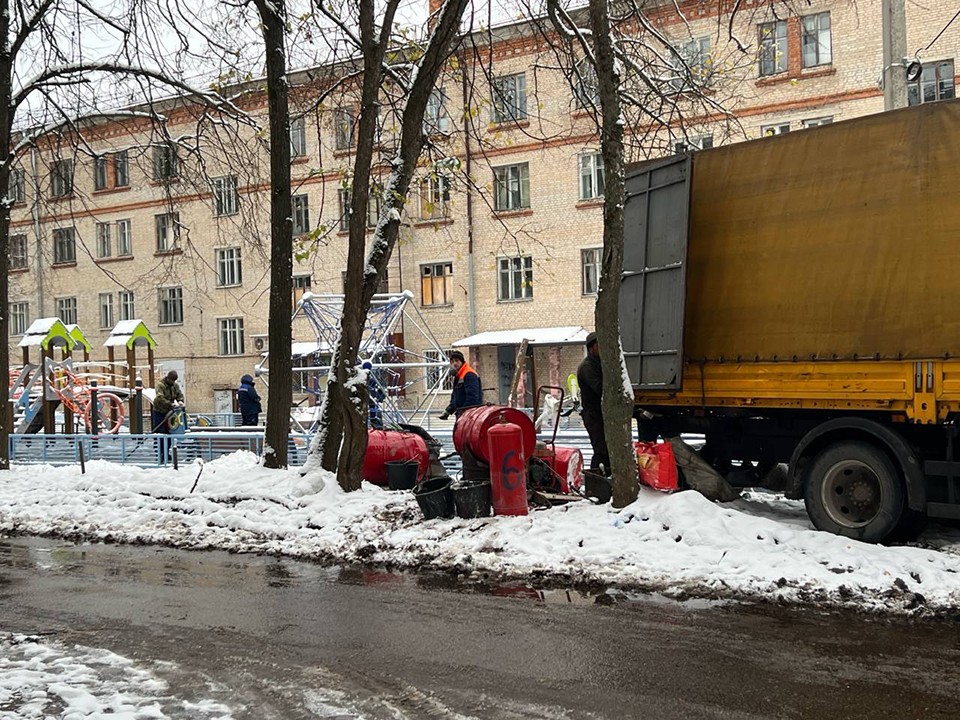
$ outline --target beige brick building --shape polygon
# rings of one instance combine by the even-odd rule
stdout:
[[[258,362],[267,337],[268,253],[266,150],[255,129],[241,125],[228,130],[205,120],[200,110],[171,102],[163,134],[147,121],[113,120],[84,129],[85,143],[42,144],[20,155],[11,233],[11,346],[33,318],[55,316],[80,324],[97,349],[118,320],[141,317],[156,335],[158,361],[183,372],[189,407],[196,411],[229,410],[229,392]],[[577,336],[555,328],[591,329],[602,231],[602,176],[594,121],[580,100],[590,94],[589,82],[575,92],[548,41],[525,25],[510,25],[474,35],[443,78],[432,113],[432,143],[423,164],[423,184],[408,200],[399,243],[383,287],[393,292],[409,289],[436,338],[446,347],[483,332],[482,344],[468,343],[488,400],[499,400],[513,371],[515,336],[496,334],[527,327],[536,345],[526,384],[561,384],[583,356]],[[661,108],[682,108],[662,125],[633,121],[628,134],[634,158],[794,132],[883,110],[880,0],[855,3],[814,0],[798,16],[776,17],[769,6],[757,3],[737,15],[731,34],[749,48],[741,52],[713,2],[687,2],[651,16],[652,27],[681,52],[687,69],[663,73]],[[348,94],[310,109],[317,69],[293,75],[300,100],[292,136],[298,259],[294,272],[300,292],[340,293],[346,258],[343,190],[350,185],[352,97]],[[954,58],[960,47],[960,21],[923,54],[924,74],[909,90],[912,104],[954,98]],[[957,9],[942,0],[907,7],[908,49],[926,47]],[[396,118],[386,101],[381,118],[384,158],[388,154]],[[683,77],[707,81],[706,101],[689,101]],[[265,125],[262,94],[253,87],[245,108]],[[307,323],[295,323],[296,340],[314,340]],[[423,353],[410,332],[409,350]],[[175,160],[166,148],[172,140],[178,149]],[[424,388],[412,387],[411,402]],[[571,344],[555,344],[562,334]]]

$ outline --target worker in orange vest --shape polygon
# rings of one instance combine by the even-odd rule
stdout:
[[[449,354],[450,371],[454,378],[450,402],[444,412],[440,415],[440,419],[446,419],[452,414],[458,417],[468,408],[482,405],[482,396],[480,378],[476,371],[468,365],[462,352],[455,350]]]

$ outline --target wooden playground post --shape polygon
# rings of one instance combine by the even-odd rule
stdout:
[[[64,420],[64,430],[65,434],[74,434],[74,418],[72,410],[64,404],[63,406]],[[62,360],[65,362],[72,358],[72,347],[68,345],[63,348],[62,355]]]
[[[52,360],[52,346],[49,345],[45,348],[41,348],[41,363],[42,383],[41,387],[42,397],[42,410],[44,433],[49,435],[55,433],[55,414],[53,402],[49,395],[52,391],[52,372],[49,368],[47,360]]]
[[[128,402],[129,407],[128,416],[130,419],[130,433],[139,434],[142,432],[142,416],[138,416],[137,412],[136,373],[136,352],[133,345],[128,345],[126,350],[127,364],[127,386],[129,391]]]
[[[148,345],[148,366],[149,386],[152,388],[156,388],[155,367],[154,350],[152,346]]]

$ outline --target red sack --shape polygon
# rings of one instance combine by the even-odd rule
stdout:
[[[673,448],[670,443],[649,443],[637,442],[635,446],[639,470],[640,482],[656,490],[665,491],[674,491],[678,489],[678,473]]]

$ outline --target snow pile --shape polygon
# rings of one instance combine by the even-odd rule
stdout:
[[[880,611],[949,613],[960,604],[960,531],[941,530],[929,543],[938,549],[874,546],[811,530],[800,504],[757,492],[724,507],[691,492],[665,496],[643,488],[637,502],[621,511],[580,502],[521,517],[424,521],[410,493],[392,493],[365,483],[361,492],[342,493],[331,476],[325,476],[319,493],[296,472],[265,471],[250,453],[238,453],[205,465],[195,492],[190,494],[199,466],[179,470],[144,469],[92,462],[83,476],[76,467],[21,466],[0,477],[0,531],[52,535],[70,538],[170,544],[183,547],[262,552],[337,562],[362,562],[408,568],[425,568],[519,579],[546,579],[656,590],[677,596],[738,597],[794,603],[810,602]]]

